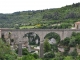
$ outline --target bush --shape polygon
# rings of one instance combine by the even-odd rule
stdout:
[[[39,58],[38,54],[34,53],[33,56],[35,59]]]
[[[45,53],[51,51],[51,46],[49,42],[48,43],[48,39],[47,38],[44,42],[44,51]]]
[[[26,55],[22,57],[22,60],[35,60],[35,58],[30,54],[28,55]]]
[[[44,58],[52,58],[56,55],[52,52],[47,52],[49,53],[45,53]]]
[[[28,48],[23,48],[22,51],[22,55],[28,55],[29,53],[27,49]],[[15,50],[18,55],[18,49]]]

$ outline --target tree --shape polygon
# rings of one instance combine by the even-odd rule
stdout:
[[[35,58],[30,54],[24,56],[23,55],[22,60],[35,60]]]
[[[58,47],[57,44],[51,44],[51,49],[52,47],[53,52],[57,52],[58,51]]]
[[[13,55],[11,54],[5,54],[5,59],[8,60],[15,60],[17,57],[17,55],[13,53]]]
[[[33,56],[35,59],[39,58],[38,54],[34,53]]]
[[[63,60],[72,60],[74,59],[70,56],[66,56]]]
[[[80,33],[77,33],[73,32],[72,35],[73,38],[75,38],[74,41],[75,39],[74,43],[79,45],[80,43]],[[74,45],[74,44],[73,43],[73,45]]]
[[[62,42],[62,43],[64,46],[68,46],[69,44],[70,38],[66,37]]]
[[[72,36],[74,36],[75,37],[77,33],[76,32],[72,32]]]
[[[55,57],[51,60],[63,60],[64,57],[63,54],[62,54],[59,52],[58,51],[55,55]]]
[[[52,58],[56,55],[52,52],[47,52],[49,53],[45,53],[44,58]]]
[[[77,57],[78,53],[77,54],[77,49],[74,49],[69,55],[73,56],[73,58]]]
[[[67,46],[66,48],[65,46],[64,53],[62,53],[66,56],[67,56],[70,49],[71,48]]]
[[[78,35],[74,38],[76,38],[76,44],[80,44],[80,35]]]
[[[0,60],[14,60],[18,57],[17,56],[13,51],[11,51],[10,45],[3,42],[1,38],[0,40]]]
[[[48,43],[48,39],[45,39],[44,42],[44,52],[48,52],[51,51],[51,46],[49,42]]]
[[[29,53],[27,49],[28,48],[23,48],[22,51],[22,55],[28,55]],[[14,50],[17,52],[15,53],[18,53],[18,49]]]
[[[71,37],[69,44],[70,47],[75,47],[76,46],[76,42],[75,37]]]
[[[71,18],[77,18],[77,14],[73,12],[69,12],[66,17],[66,19]]]
[[[78,55],[76,59],[79,60],[80,60],[80,55]]]

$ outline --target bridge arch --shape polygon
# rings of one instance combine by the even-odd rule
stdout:
[[[27,32],[29,33],[25,33],[23,37],[23,38],[26,37],[27,37],[29,41],[29,45],[40,45],[40,39],[39,35],[33,32]]]
[[[46,34],[50,33],[50,32],[54,32],[57,33],[60,36],[61,40],[64,40],[64,38],[69,37],[71,36],[72,32],[80,32],[80,30],[79,29],[74,29],[72,30],[72,29],[25,29],[25,30],[15,30],[15,29],[1,29],[1,31],[0,32],[1,34],[0,35],[2,35],[4,33],[4,35],[6,37],[8,36],[8,34],[10,32],[12,33],[12,38],[14,38],[14,40],[16,40],[16,44],[18,44],[19,43],[19,41],[22,41],[23,42],[23,41],[26,42],[25,40],[27,39],[22,37],[23,37],[25,33],[34,32],[34,33],[38,34],[39,37],[40,37],[40,50],[41,52],[40,52],[40,57],[43,57],[43,51],[42,50],[43,50],[43,41],[44,41],[44,37],[46,36]],[[0,37],[1,37],[1,36]]]
[[[45,40],[46,38],[50,40],[53,38],[56,40],[56,43],[59,43],[61,39],[59,35],[60,34],[58,34],[54,32],[49,32],[51,33],[47,33],[44,38]]]
[[[23,38],[27,37],[26,41],[27,39],[27,47],[29,52],[33,52],[37,51],[38,55],[39,54],[40,48],[40,39],[39,35],[34,32],[26,32],[23,37]]]

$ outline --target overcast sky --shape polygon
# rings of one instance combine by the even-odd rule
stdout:
[[[63,6],[69,5],[75,3],[80,2],[80,0],[0,0],[0,13],[11,13],[19,11],[23,11],[32,10],[39,10],[53,8],[59,8]]]

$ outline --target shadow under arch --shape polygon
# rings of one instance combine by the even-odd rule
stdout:
[[[33,32],[28,32],[30,33],[25,33],[23,37],[23,38],[26,37],[28,38],[27,43],[27,47],[29,52],[31,53],[35,53],[39,54],[40,48],[40,37],[38,36],[39,35]]]
[[[47,34],[46,35],[44,38],[45,39],[49,39],[49,40],[53,38],[56,40],[57,44],[60,42],[61,38],[60,38],[59,34],[58,34],[54,32],[51,32]]]
[[[26,33],[23,37],[28,37],[29,46],[30,45],[38,45],[39,47],[40,43],[40,37],[38,36],[39,35],[33,32],[28,32],[30,33]]]

